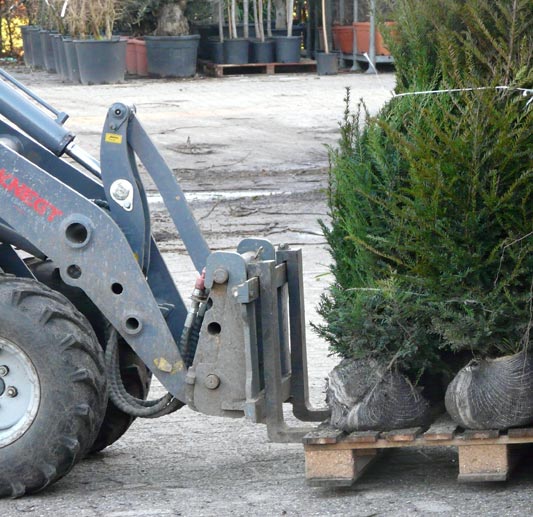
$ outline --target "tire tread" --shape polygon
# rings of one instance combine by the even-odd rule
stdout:
[[[88,403],[79,403],[62,415],[69,425],[65,425],[65,432],[54,438],[58,446],[45,451],[37,451],[41,459],[31,457],[31,453],[24,459],[23,468],[17,474],[21,479],[0,479],[0,495],[9,495],[14,498],[39,491],[63,477],[86,453],[94,441],[104,416],[107,398],[105,371],[103,354],[92,328],[86,319],[62,294],[49,288],[35,280],[4,275],[0,273],[0,311],[3,304],[9,304],[20,313],[24,314],[43,329],[42,333],[58,338],[50,341],[58,348],[50,353],[56,353],[63,365],[60,375],[79,387],[75,393]]]

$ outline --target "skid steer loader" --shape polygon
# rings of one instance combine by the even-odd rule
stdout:
[[[75,135],[63,126],[68,116],[52,107],[4,71],[0,69],[0,496],[16,497],[42,489],[65,475],[85,454],[105,448],[120,437],[136,417],[153,418],[166,415],[186,405],[205,414],[249,419],[266,425],[270,440],[285,442],[300,440],[310,427],[289,427],[284,419],[283,403],[292,402],[294,416],[305,422],[321,421],[328,417],[328,409],[312,409],[308,396],[301,252],[260,239],[243,239],[235,252],[210,252],[178,183],[140,123],[134,107],[115,102],[108,111],[101,138],[100,160],[96,160],[75,143]],[[156,185],[198,274],[189,309],[181,296],[152,237],[148,201],[136,164],[139,159]],[[169,393],[158,400],[146,400],[152,373]]]

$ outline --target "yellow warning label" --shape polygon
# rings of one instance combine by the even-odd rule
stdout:
[[[110,133],[106,133],[105,138],[105,142],[116,144],[121,144],[122,142],[122,135]]]

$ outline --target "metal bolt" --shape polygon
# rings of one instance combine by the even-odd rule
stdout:
[[[11,386],[9,386],[6,391],[6,395],[11,398],[13,398],[17,396],[18,395],[18,391],[15,387]]]
[[[219,267],[214,271],[213,276],[213,281],[218,284],[222,284],[228,281],[229,275],[228,271],[224,268],[223,267]]]
[[[131,203],[129,202],[124,202],[123,207],[127,210],[129,210],[131,207]]]
[[[114,112],[116,116],[120,116],[122,114],[122,110],[118,108],[114,110]]]
[[[125,184],[125,182],[117,181],[113,186],[111,193],[112,197],[117,200],[122,201],[126,199],[129,195],[130,194],[130,190],[129,185]]]
[[[3,365],[1,366],[0,367],[0,377],[4,377],[9,374],[9,370],[8,366]]]
[[[219,387],[220,383],[220,379],[217,375],[213,374],[210,374],[206,376],[204,383],[206,388],[212,390],[213,390]]]

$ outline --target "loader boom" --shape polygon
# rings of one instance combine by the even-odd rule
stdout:
[[[210,252],[177,180],[139,122],[134,108],[118,102],[110,106],[102,133],[100,161],[94,159],[74,144],[75,136],[62,125],[67,118],[3,73],[0,87],[0,145],[0,268],[6,273],[32,277],[15,247],[36,257],[53,259],[65,284],[81,288],[99,310],[173,396],[200,412],[222,416],[245,416],[255,422],[266,423],[271,440],[296,441],[310,428],[288,428],[284,421],[283,402],[292,402],[297,419],[319,422],[328,416],[327,410],[313,410],[308,401],[301,252],[281,245],[278,249],[264,239],[245,239],[235,252]],[[205,298],[198,298],[194,314],[189,316],[184,302],[171,277],[151,232],[149,204],[136,163],[138,157],[155,183],[197,272],[205,274]],[[63,158],[65,153],[77,162],[76,167]],[[41,109],[43,105],[57,117],[53,119]],[[198,328],[191,332],[191,321],[198,322]]]

